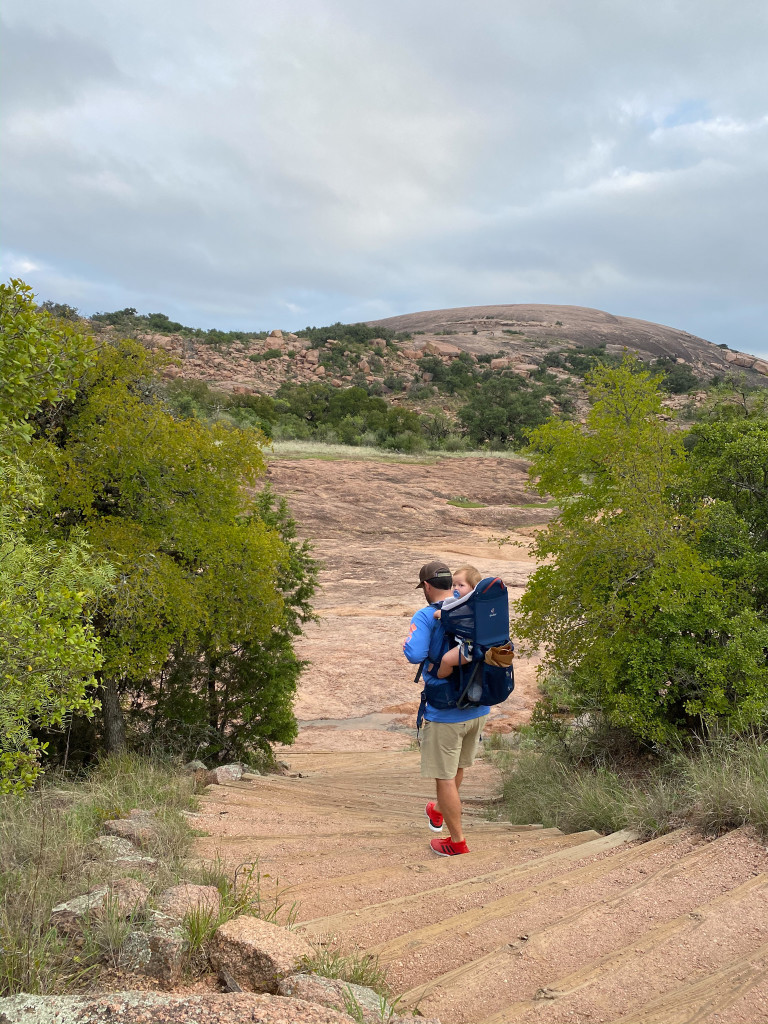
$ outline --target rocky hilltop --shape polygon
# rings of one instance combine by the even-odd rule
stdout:
[[[578,346],[590,348],[605,345],[607,353],[619,353],[625,348],[635,351],[646,361],[665,357],[687,363],[705,379],[735,366],[768,376],[768,363],[750,355],[719,346],[682,330],[580,306],[529,304],[511,304],[452,308],[407,314],[369,322],[370,325],[424,336],[420,347],[426,345],[428,337],[451,337],[451,343],[459,349],[477,355],[488,354],[504,348],[511,357],[538,363],[542,353],[548,350]]]
[[[369,326],[380,327],[385,337],[372,339],[366,352],[331,338],[320,344],[307,337],[275,329],[266,337],[244,338],[222,346],[175,334],[141,333],[145,345],[164,350],[175,359],[165,372],[166,378],[201,380],[223,392],[273,395],[284,381],[303,383],[325,381],[337,387],[375,385],[379,393],[392,396],[391,401],[407,404],[412,385],[431,378],[418,363],[426,356],[434,356],[447,364],[464,354],[496,371],[512,371],[526,378],[547,366],[555,352],[603,349],[609,355],[619,355],[625,348],[634,351],[646,362],[664,359],[688,366],[705,387],[711,379],[737,370],[758,384],[768,378],[768,363],[749,354],[719,346],[681,330],[583,307],[532,304],[466,307],[420,312],[369,322]]]

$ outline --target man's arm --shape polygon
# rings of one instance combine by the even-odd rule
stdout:
[[[409,634],[403,645],[404,655],[411,664],[420,664],[428,657],[431,638],[430,620],[432,613],[431,608],[419,610],[413,617],[411,621]],[[423,614],[426,610],[428,617]]]

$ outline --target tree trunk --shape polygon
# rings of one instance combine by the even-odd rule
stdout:
[[[219,714],[218,697],[216,691],[216,676],[219,664],[218,658],[211,658],[209,661],[207,681],[208,705],[208,715],[210,728],[215,732],[219,732]]]
[[[121,754],[127,752],[127,744],[124,719],[120,703],[116,680],[101,680],[101,699],[105,746],[109,754]]]

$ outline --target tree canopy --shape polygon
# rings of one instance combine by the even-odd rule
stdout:
[[[708,721],[727,720],[740,726],[764,722],[768,715],[767,610],[757,582],[765,549],[759,493],[745,516],[743,492],[746,478],[755,484],[766,459],[765,433],[754,427],[748,438],[733,438],[733,448],[723,444],[722,426],[697,429],[694,451],[688,456],[683,433],[671,430],[662,419],[657,383],[628,356],[618,368],[597,368],[588,377],[593,404],[585,425],[551,421],[531,434],[532,470],[539,491],[552,495],[563,508],[559,519],[536,538],[536,553],[541,562],[519,604],[518,635],[544,648],[546,670],[557,677],[573,711],[598,711],[642,740],[664,743]],[[742,578],[712,540],[719,535],[733,559],[748,559],[753,572]]]
[[[62,744],[61,727],[76,724],[92,757],[99,742],[113,750],[170,739],[179,753],[205,752],[214,757],[264,750],[272,740],[290,741],[296,733],[291,701],[301,666],[291,642],[309,617],[317,570],[307,544],[299,541],[286,506],[267,489],[262,491],[264,436],[259,430],[172,416],[162,401],[157,382],[158,359],[137,342],[122,339],[101,344],[33,304],[30,291],[17,282],[4,292],[0,371],[7,363],[16,388],[0,399],[2,463],[15,468],[15,516],[0,518],[0,602],[5,616],[0,631],[0,666],[6,685],[0,709],[0,770],[7,786],[24,788],[35,777],[46,744]],[[101,705],[101,736],[78,725]]]

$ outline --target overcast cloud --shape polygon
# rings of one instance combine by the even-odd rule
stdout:
[[[487,303],[543,302],[585,305],[668,324],[758,354],[767,354],[768,8],[762,0],[499,0],[393,0],[365,3],[354,0],[6,0],[2,19],[3,131],[2,277],[21,276],[44,298],[71,303],[85,313],[131,306],[204,327],[268,329],[374,318],[424,309]]]

